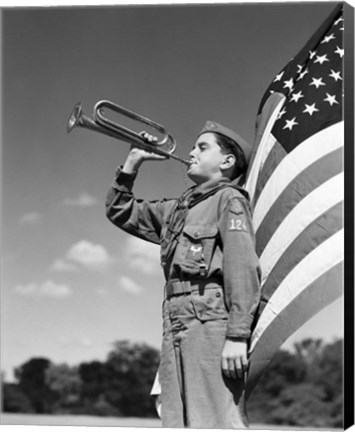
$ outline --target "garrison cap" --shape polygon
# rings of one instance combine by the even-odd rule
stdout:
[[[239,135],[235,132],[216,122],[212,121],[207,121],[203,128],[198,136],[202,135],[204,133],[217,133],[225,136],[232,139],[234,141],[239,145],[243,152],[247,163],[248,163],[252,152],[252,147]]]

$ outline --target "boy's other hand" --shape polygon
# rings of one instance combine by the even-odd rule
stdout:
[[[242,378],[247,370],[248,366],[248,354],[247,341],[243,339],[231,338],[227,338],[225,342],[224,347],[222,353],[222,369],[224,374],[229,378]]]

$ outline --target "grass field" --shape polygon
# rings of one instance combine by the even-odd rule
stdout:
[[[36,425],[41,426],[45,425],[58,426],[97,426],[95,427],[103,426],[126,427],[148,427],[157,428],[161,427],[160,419],[131,418],[105,417],[101,417],[82,415],[43,415],[19,414],[1,413],[0,420],[0,424],[5,425]]]
[[[103,417],[81,415],[44,415],[20,414],[0,413],[0,424],[5,425],[46,426],[74,426],[109,427],[115,427],[132,428],[136,427],[143,428],[160,428],[161,424],[160,419],[133,418]],[[271,431],[276,430],[280,431],[285,430],[296,430],[305,432],[311,430],[313,431],[332,430],[336,429],[302,428],[292,428],[286,427],[256,424],[250,424],[250,430],[267,430]]]

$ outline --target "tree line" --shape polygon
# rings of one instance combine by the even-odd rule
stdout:
[[[157,417],[154,400],[149,396],[159,363],[159,350],[142,343],[135,343],[125,340],[115,342],[105,361],[83,362],[76,366],[70,366],[66,364],[55,364],[46,358],[32,358],[15,369],[15,383],[6,382],[2,374],[2,408],[4,412],[20,413],[92,415],[100,416]],[[251,423],[258,423],[304,427],[343,428],[343,408],[342,363],[343,341],[339,339],[326,345],[320,339],[306,339],[294,345],[294,351],[279,350],[262,376],[248,402],[248,414]]]

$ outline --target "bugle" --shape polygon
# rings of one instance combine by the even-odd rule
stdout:
[[[69,118],[67,125],[67,133],[71,132],[74,127],[81,127],[89,129],[112,137],[129,143],[134,146],[159,155],[174,159],[188,166],[189,162],[173,154],[176,148],[176,143],[172,135],[161,125],[145,117],[107,100],[103,100],[96,103],[94,107],[93,118],[90,118],[83,113],[81,102],[75,105]],[[104,116],[104,109],[114,111],[127,117],[142,123],[156,130],[162,135],[162,139],[154,143],[149,143],[138,133],[111,120]]]

